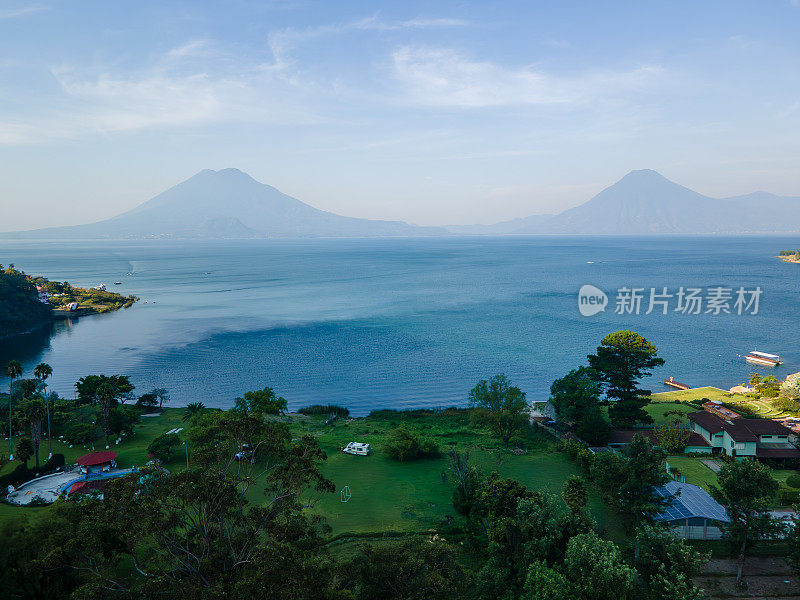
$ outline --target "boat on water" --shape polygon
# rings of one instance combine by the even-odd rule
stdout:
[[[751,363],[769,366],[777,366],[782,364],[779,355],[772,354],[756,351],[752,351],[745,357],[746,361]]]
[[[114,282],[114,285],[122,285],[122,282],[121,281],[118,281]]]

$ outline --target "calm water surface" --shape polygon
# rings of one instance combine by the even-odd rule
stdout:
[[[54,329],[0,341],[0,365],[13,358],[21,360],[29,376],[36,363],[46,361],[55,369],[50,388],[72,398],[74,381],[88,373],[129,374],[139,393],[160,386],[170,390],[173,406],[199,400],[210,406],[229,407],[242,392],[270,385],[295,408],[312,403],[343,403],[357,416],[379,407],[404,408],[464,404],[468,390],[480,379],[503,371],[534,399],[545,399],[552,380],[582,363],[606,333],[623,328],[636,329],[657,345],[667,362],[648,382],[653,391],[663,391],[662,380],[671,375],[689,384],[728,387],[745,381],[753,369],[738,356],[754,349],[781,354],[786,363],[773,371],[780,376],[800,370],[798,311],[798,266],[773,259],[779,249],[799,246],[796,238],[535,238],[517,237],[366,240],[0,242],[0,262],[85,287],[104,282],[112,290],[141,297],[141,302],[128,310],[56,324]],[[577,311],[577,289],[588,282],[614,295],[619,287],[762,287],[759,315],[616,315],[611,309],[586,319]]]

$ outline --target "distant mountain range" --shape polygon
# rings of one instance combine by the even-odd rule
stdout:
[[[100,238],[236,238],[295,237],[379,237],[447,235],[444,228],[414,226],[400,221],[383,221],[347,217],[316,209],[267,185],[258,182],[238,169],[224,169],[219,171],[204,170],[133,209],[110,219],[84,225],[48,228],[22,232],[2,233],[0,237],[9,238],[93,239]]]
[[[79,226],[57,227],[20,232],[0,233],[1,238],[95,239],[100,238],[203,238],[328,237],[393,237],[397,236],[569,234],[592,235],[719,234],[800,233],[800,197],[781,197],[761,191],[742,196],[718,199],[705,196],[668,180],[652,169],[633,171],[583,204],[555,215],[535,215],[489,225],[438,227],[421,227],[398,221],[383,221],[347,217],[317,209],[256,180],[236,169],[224,169],[219,171],[205,170],[129,211],[107,220]]]
[[[705,196],[673,182],[652,170],[637,170],[629,173],[615,184],[605,189],[585,203],[555,215],[536,215],[485,226],[481,225],[449,227],[451,233],[497,235],[522,234],[642,235],[665,234],[748,234],[793,233],[800,231],[800,197],[782,197],[761,191],[741,196],[718,199]]]

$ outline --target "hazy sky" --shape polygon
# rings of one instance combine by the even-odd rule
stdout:
[[[132,207],[202,169],[236,167],[316,207],[352,216],[401,219],[420,224],[492,222],[542,212],[556,212],[584,201],[632,169],[651,168],[702,193],[721,197],[759,189],[800,196],[800,7],[797,0],[651,1],[366,2],[282,0],[254,1],[0,2],[0,230],[79,223],[111,216]]]

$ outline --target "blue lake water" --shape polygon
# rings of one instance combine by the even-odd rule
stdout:
[[[774,257],[778,250],[800,245],[798,238],[654,238],[516,237],[359,240],[0,242],[0,262],[83,287],[104,282],[110,290],[140,296],[142,301],[129,310],[58,323],[53,329],[0,341],[0,365],[16,357],[29,373],[42,360],[53,366],[50,388],[72,398],[76,379],[91,373],[128,373],[140,393],[157,386],[169,389],[173,406],[199,400],[209,406],[230,407],[237,394],[270,385],[295,408],[312,403],[346,404],[356,416],[380,407],[405,408],[465,404],[468,390],[480,379],[503,371],[534,400],[546,398],[552,380],[584,362],[605,334],[618,329],[634,329],[655,343],[666,362],[647,383],[655,392],[666,389],[661,382],[670,375],[688,384],[728,387],[744,382],[754,369],[739,356],[755,349],[782,354],[784,366],[757,370],[782,376],[800,369],[798,310],[800,265],[782,263]],[[668,314],[646,313],[651,286],[673,292],[682,287],[762,288],[758,314],[687,315],[674,311],[676,300],[672,299]],[[593,284],[611,295],[608,310],[586,318],[578,312],[577,291],[583,284]],[[614,295],[621,286],[646,288],[641,314],[614,314]]]

